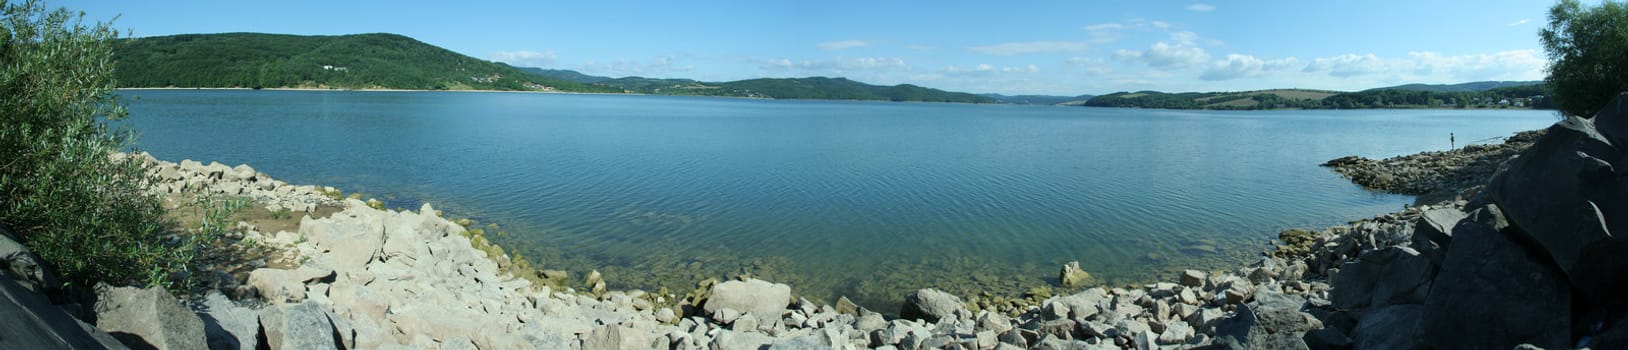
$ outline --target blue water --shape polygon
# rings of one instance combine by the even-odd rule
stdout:
[[[1557,119],[1548,111],[1408,110],[1218,112],[953,104],[759,100],[676,97],[500,93],[123,90],[132,116],[124,123],[141,134],[139,147],[164,160],[193,159],[251,166],[291,183],[323,184],[386,199],[389,206],[411,208],[425,200],[450,213],[501,225],[501,242],[547,268],[567,269],[576,277],[593,268],[605,272],[613,287],[686,290],[698,279],[745,273],[791,283],[801,295],[828,300],[844,294],[871,305],[883,305],[916,288],[1015,290],[1054,283],[1059,265],[1075,259],[1102,282],[1122,284],[1169,276],[1174,269],[1231,267],[1260,253],[1281,228],[1316,228],[1400,209],[1413,198],[1365,191],[1317,164],[1348,154],[1377,158],[1447,148],[1450,131],[1461,144],[1546,126]]]

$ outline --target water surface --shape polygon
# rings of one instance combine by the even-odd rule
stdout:
[[[1118,284],[1146,281],[1183,268],[1228,268],[1258,255],[1281,228],[1321,227],[1397,210],[1412,198],[1368,192],[1317,165],[1329,159],[1352,154],[1375,158],[1448,148],[1448,133],[1455,133],[1460,144],[1546,126],[1556,120],[1550,111],[1406,110],[1221,112],[950,104],[757,100],[678,97],[498,93],[128,90],[131,127],[142,134],[139,146],[164,160],[195,159],[247,164],[288,182],[329,185],[385,199],[390,207],[414,208],[425,200],[450,213],[501,225],[501,242],[546,267],[570,270],[575,277],[593,268],[605,272],[613,287],[684,290],[703,278],[745,273],[792,284],[799,294],[828,301],[842,294],[882,309],[909,290],[934,286],[954,291],[985,289],[1013,292],[1054,282],[1059,265],[1076,260],[1101,281]]]

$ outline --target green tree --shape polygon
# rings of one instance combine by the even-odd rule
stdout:
[[[1628,90],[1628,8],[1623,3],[1608,0],[1596,7],[1585,8],[1576,0],[1562,0],[1550,9],[1548,26],[1539,33],[1551,62],[1546,80],[1559,110],[1565,115],[1589,116],[1620,92]]]
[[[48,11],[38,0],[18,3],[0,0],[0,222],[11,228],[17,237],[75,287],[98,280],[118,284],[164,284],[171,271],[184,268],[190,249],[177,244],[164,244],[165,214],[159,198],[147,191],[151,182],[147,165],[139,158],[110,156],[131,144],[132,134],[115,132],[105,122],[125,115],[115,99],[112,54],[118,33],[105,23],[83,24],[83,13],[74,14],[62,9]]]

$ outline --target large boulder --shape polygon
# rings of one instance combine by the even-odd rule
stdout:
[[[1432,262],[1410,247],[1392,246],[1383,249],[1364,252],[1358,258],[1344,264],[1332,279],[1334,287],[1331,298],[1336,307],[1351,310],[1397,304],[1416,304],[1424,302],[1429,291],[1434,271]]]
[[[319,304],[308,300],[298,304],[285,304],[262,309],[259,314],[262,336],[265,342],[264,346],[272,350],[287,349],[338,349],[343,342],[342,336],[330,314]]]
[[[257,311],[249,308],[238,305],[217,291],[210,291],[203,301],[202,308],[198,313],[205,326],[206,338],[210,349],[255,349],[258,343],[260,326]]]
[[[1628,258],[1624,258],[1624,252],[1628,252],[1628,240],[1612,236],[1611,231],[1628,232],[1628,151],[1608,140],[1628,138],[1620,126],[1628,116],[1620,114],[1623,95],[1591,120],[1572,116],[1549,128],[1545,135],[1524,152],[1504,164],[1487,186],[1486,199],[1498,205],[1513,227],[1512,232],[1536,243],[1562,271],[1579,293],[1592,300],[1603,300],[1614,303],[1628,303],[1628,277]],[[1596,130],[1596,122],[1613,127],[1609,137]]]
[[[300,234],[311,242],[322,253],[321,260],[328,266],[339,271],[353,271],[362,269],[381,254],[385,239],[384,219],[379,211],[366,206],[363,202],[351,199],[345,201],[347,209],[324,219],[316,219],[306,216],[300,222]]]
[[[97,327],[106,331],[120,341],[133,348],[180,349],[202,349],[207,347],[204,323],[194,312],[182,304],[165,289],[157,287],[143,289],[131,287],[111,287],[104,284],[96,287],[97,300],[94,306]]]
[[[1414,349],[1419,332],[1418,327],[1424,306],[1415,304],[1387,306],[1366,314],[1359,322],[1352,335],[1355,340],[1355,346],[1359,349]]]
[[[778,320],[791,301],[790,286],[783,284],[778,284],[756,279],[750,279],[743,281],[728,281],[714,285],[711,289],[711,296],[705,303],[703,309],[708,315],[716,317],[718,311],[724,309],[730,309],[756,315],[757,319]]]
[[[1092,276],[1081,268],[1078,261],[1071,261],[1063,266],[1059,274],[1059,279],[1062,286],[1066,288],[1075,288],[1094,283]]]
[[[959,297],[937,289],[927,288],[906,295],[905,302],[901,308],[900,317],[907,320],[921,319],[930,322],[935,322],[943,318],[955,318],[958,312],[965,310],[965,304]]]
[[[125,346],[108,334],[71,316],[62,309],[52,304],[42,295],[28,290],[9,278],[0,278],[0,349],[98,349],[121,348]]]
[[[52,271],[46,268],[42,260],[17,240],[15,235],[4,224],[0,224],[0,268],[10,273],[11,277],[17,280],[20,285],[33,291],[43,293],[60,289],[60,282]]]
[[[1299,297],[1268,290],[1263,290],[1256,293],[1254,302],[1240,305],[1229,317],[1216,321],[1214,343],[1217,348],[1228,349],[1309,349],[1304,339],[1306,332],[1324,328],[1323,324],[1312,315],[1299,311],[1306,302]]]
[[[1480,349],[1509,348],[1525,343],[1547,348],[1570,348],[1572,291],[1563,274],[1553,268],[1540,251],[1523,247],[1517,237],[1493,230],[1485,224],[1471,220],[1462,220],[1453,230],[1454,242],[1426,300],[1421,325],[1421,347],[1443,349]]]
[[[256,269],[249,274],[247,284],[256,289],[261,296],[268,301],[275,302],[299,302],[305,300],[306,283],[320,281],[331,281],[335,275],[334,271],[307,265],[303,265],[293,270],[266,268]]]

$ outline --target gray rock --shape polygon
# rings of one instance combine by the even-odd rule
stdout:
[[[1613,113],[1598,114],[1595,120],[1571,117],[1547,129],[1546,134],[1518,156],[1506,162],[1487,185],[1487,199],[1496,204],[1515,230],[1511,231],[1537,243],[1572,283],[1574,291],[1591,299],[1620,303],[1628,300],[1628,280],[1620,277],[1628,274],[1628,261],[1621,252],[1628,251],[1628,240],[1613,236],[1610,232],[1628,232],[1628,195],[1628,150],[1615,146],[1596,130],[1595,122],[1620,123],[1623,116]],[[1621,95],[1612,105],[1624,103]]]
[[[272,350],[287,349],[338,349],[338,345],[343,343],[329,313],[320,305],[308,300],[298,304],[286,304],[262,309],[259,314],[262,333],[267,347]]]
[[[253,180],[256,174],[255,170],[251,167],[245,164],[234,167],[231,172],[232,179],[242,181]]]
[[[51,304],[49,300],[42,295],[31,291],[23,287],[10,278],[0,278],[0,349],[117,349],[126,347],[108,334],[71,316],[61,308]]]
[[[1091,275],[1085,271],[1081,269],[1078,261],[1071,261],[1063,266],[1059,274],[1059,279],[1063,287],[1068,288],[1074,288],[1084,286],[1093,282]]]
[[[1547,348],[1570,348],[1572,293],[1566,279],[1538,254],[1534,254],[1520,244],[1517,238],[1495,231],[1480,223],[1464,219],[1454,229],[1454,243],[1424,305],[1421,346],[1443,349],[1473,349],[1510,348],[1525,342]]]
[[[293,270],[263,268],[252,271],[249,275],[248,284],[256,289],[265,300],[273,302],[299,302],[305,299],[306,283],[323,280],[330,280],[335,276],[334,271],[307,265],[303,265]]]
[[[1190,337],[1194,335],[1195,331],[1191,326],[1184,322],[1180,321],[1173,321],[1165,323],[1165,331],[1160,333],[1157,339],[1158,343],[1164,345],[1170,345],[1186,343]]]
[[[1255,296],[1255,302],[1240,305],[1231,316],[1217,321],[1215,328],[1215,344],[1225,347],[1251,349],[1309,349],[1303,339],[1305,332],[1323,328],[1322,323],[1310,314],[1299,311],[1304,303],[1303,299],[1271,291],[1262,291]]]
[[[929,288],[920,290],[906,295],[904,304],[901,309],[900,317],[904,319],[919,319],[934,322],[946,317],[953,318],[959,312],[965,310],[965,304],[959,297],[936,289]]]
[[[652,343],[652,339],[642,332],[615,325],[603,325],[592,330],[583,341],[582,350],[633,350],[649,348]]]
[[[763,334],[754,332],[746,332],[722,331],[717,334],[708,345],[708,349],[713,350],[759,350],[773,343],[773,338]]]
[[[347,210],[324,219],[302,218],[299,227],[300,234],[308,239],[322,254],[322,259],[332,269],[340,271],[353,271],[365,269],[366,264],[382,254],[382,248],[385,242],[384,228],[382,219],[378,217],[377,211],[356,200],[346,200]]]
[[[1342,265],[1338,273],[1332,277],[1333,287],[1331,298],[1335,306],[1344,309],[1358,309],[1396,304],[1418,304],[1423,302],[1429,291],[1434,271],[1431,261],[1410,247],[1392,246],[1375,251],[1369,251]]]
[[[134,348],[183,349],[201,349],[207,347],[203,321],[165,289],[156,287],[144,289],[129,287],[110,287],[104,284],[96,287],[97,300],[95,306],[97,327],[106,331],[120,341]]]
[[[1356,347],[1362,349],[1411,349],[1415,348],[1419,328],[1418,327],[1424,307],[1416,304],[1386,306],[1369,313],[1362,318],[1352,335],[1355,339]]]
[[[1415,221],[1414,232],[1444,247],[1451,241],[1451,231],[1458,221],[1466,217],[1466,213],[1454,208],[1439,208],[1426,211]]]
[[[777,320],[790,303],[790,287],[784,284],[778,284],[755,279],[750,279],[745,281],[728,281],[714,285],[711,289],[711,296],[705,303],[703,310],[710,315],[715,315],[718,310],[728,308],[755,315],[760,319]]]
[[[17,241],[15,234],[5,224],[0,224],[0,268],[9,272],[11,277],[17,280],[21,286],[36,292],[47,293],[60,289],[61,284],[54,272],[46,268],[41,259],[22,244]]]
[[[859,307],[844,295],[838,299],[835,308],[836,313],[859,316]]]
[[[856,329],[862,332],[868,333],[874,331],[886,328],[888,324],[881,314],[875,313],[867,313],[857,318],[854,324]]]
[[[1184,270],[1179,277],[1179,283],[1184,286],[1191,287],[1203,287],[1208,278],[1208,274],[1204,272],[1196,270]]]
[[[240,306],[230,300],[224,295],[217,291],[210,291],[203,300],[203,310],[198,313],[205,326],[206,338],[210,349],[255,349],[260,332],[260,327],[257,310]]]

